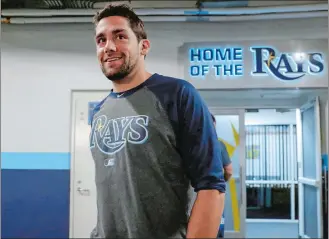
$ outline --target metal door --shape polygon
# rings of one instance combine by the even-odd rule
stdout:
[[[299,236],[303,238],[322,238],[322,214],[321,169],[321,149],[320,126],[319,101],[318,98],[315,98],[305,104],[297,110],[297,129],[298,151],[299,179],[298,177],[299,188]]]

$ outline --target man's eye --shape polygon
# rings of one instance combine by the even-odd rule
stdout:
[[[118,35],[117,38],[117,39],[122,40],[126,38],[122,35]]]
[[[97,41],[97,43],[101,43],[105,42],[105,39],[103,38],[98,38]]]

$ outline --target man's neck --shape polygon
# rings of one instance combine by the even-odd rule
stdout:
[[[134,88],[141,84],[148,79],[151,75],[150,73],[143,69],[144,70],[136,71],[137,72],[132,71],[127,77],[116,82],[115,80],[113,83],[113,91],[116,92],[124,92],[126,91]]]

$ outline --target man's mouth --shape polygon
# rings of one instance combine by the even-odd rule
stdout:
[[[112,57],[114,58],[109,58],[104,61],[106,62],[112,62],[118,60],[119,60],[123,57]]]

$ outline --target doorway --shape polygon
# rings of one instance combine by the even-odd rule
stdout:
[[[245,132],[246,152],[245,156],[246,166],[246,178],[247,210],[246,214],[247,226],[247,237],[264,238],[298,238],[298,168],[296,120],[296,109],[268,108],[264,109],[247,109],[245,113]]]
[[[290,151],[290,158],[295,159],[293,168],[290,160],[286,166],[287,156],[281,156],[281,162],[274,164],[272,162],[266,182],[261,179],[256,169],[250,174],[251,164],[257,165],[255,158],[259,152],[259,147],[248,138],[248,134],[256,140],[257,133],[251,136],[252,127],[245,125],[245,168],[241,168],[245,175],[246,205],[245,238],[296,238],[300,237],[307,238],[319,238],[322,234],[321,223],[322,213],[321,202],[322,198],[321,191],[321,164],[320,123],[322,127],[322,137],[325,133],[324,126],[325,122],[324,117],[320,120],[319,111],[325,112],[325,104],[327,100],[327,89],[249,89],[247,90],[224,90],[200,91],[202,96],[210,107],[218,110],[229,109],[249,109],[244,113],[244,117],[247,121],[248,115],[261,109],[271,118],[269,111],[273,110],[282,115],[289,112],[295,123],[281,126],[266,130],[278,131],[277,140],[281,140],[280,144],[287,146],[289,142],[294,142],[294,150]],[[312,138],[311,150],[304,150],[306,143],[302,144],[304,138]],[[307,195],[302,192],[306,189],[311,193],[313,208],[307,202]],[[283,168],[282,178],[276,178],[276,167]],[[285,154],[288,150],[279,146],[280,154]],[[311,222],[307,215],[318,218]],[[265,126],[257,130],[261,132],[265,130]],[[258,170],[265,165],[258,164]],[[308,174],[304,175],[307,170],[312,170]],[[312,168],[307,167],[307,164],[312,164]],[[285,139],[287,143],[283,144]]]
[[[317,97],[295,109],[248,109],[245,116],[246,120],[246,180],[247,202],[247,231],[253,235],[252,229],[256,226],[254,237],[271,238],[276,237],[295,238],[299,236],[303,238],[318,238],[322,237],[321,184],[321,153],[319,101]]]
[[[321,184],[320,179],[321,175],[320,152],[321,148],[320,135],[319,102],[317,97],[296,109],[281,108],[249,109],[245,110],[211,109],[217,121],[216,128],[219,139],[225,143],[233,164],[233,178],[228,183],[224,214],[225,218],[225,234],[227,238],[239,237],[260,238],[295,238],[299,236],[305,238],[313,238],[321,236],[322,232],[321,221],[322,217],[321,206]],[[310,220],[309,215],[318,218]]]

